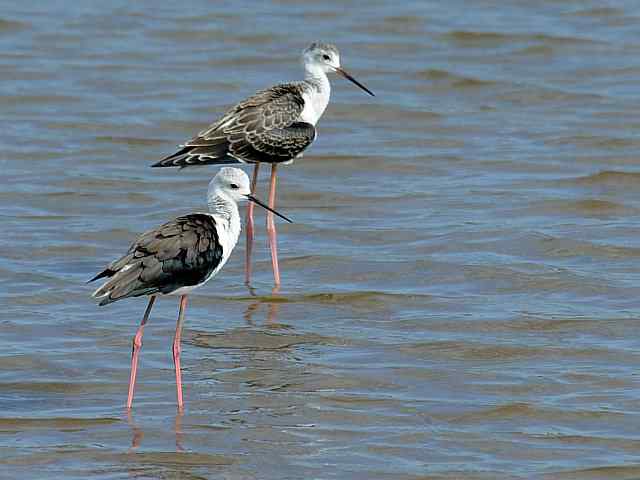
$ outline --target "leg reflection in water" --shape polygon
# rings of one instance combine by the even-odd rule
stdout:
[[[259,309],[262,304],[266,304],[268,306],[267,315],[265,321],[265,325],[276,325],[281,302],[258,298],[253,288],[249,288],[249,294],[257,299],[249,304],[244,314],[244,318],[248,325],[255,326],[253,318],[255,314]],[[277,286],[272,289],[272,296],[276,297],[281,287]]]
[[[183,411],[178,410],[176,414],[174,422],[175,442],[177,452],[184,452],[185,450],[183,446],[184,436],[182,429],[182,420],[184,415]]]
[[[129,408],[127,411],[127,420],[128,424],[131,428],[132,432],[132,438],[131,445],[128,451],[131,452],[137,449],[140,445],[144,436],[143,430],[137,426],[133,420],[132,412]]]
[[[131,410],[128,410],[127,415],[127,422],[131,429],[132,435],[131,445],[128,451],[129,453],[133,452],[139,448],[144,437],[144,431],[134,420]],[[185,450],[183,446],[184,436],[182,428],[182,423],[184,412],[179,410],[178,410],[174,419],[174,428],[176,451],[179,452],[184,452]]]

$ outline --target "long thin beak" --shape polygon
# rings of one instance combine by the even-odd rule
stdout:
[[[252,195],[249,194],[245,196],[249,200],[253,202],[271,212],[290,223],[293,223],[292,220],[272,209]]]
[[[359,87],[372,96],[375,96],[375,94],[365,86],[361,83],[357,81],[357,80],[344,70],[341,68],[337,67],[336,66],[335,71],[345,78],[352,82]]]

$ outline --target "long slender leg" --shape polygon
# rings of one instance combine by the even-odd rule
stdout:
[[[150,313],[155,301],[156,296],[151,296],[150,298],[140,325],[133,339],[132,346],[131,368],[126,409],[131,409],[133,398],[136,379],[139,352],[142,346],[142,339],[144,331],[144,328],[148,320]]]
[[[175,371],[177,395],[178,408],[181,412],[183,408],[182,384],[181,377],[180,357],[181,349],[180,345],[181,337],[181,332],[184,319],[184,315],[187,304],[187,295],[183,295],[180,297],[179,312],[173,343],[173,349],[172,347]]]
[[[247,208],[246,231],[246,247],[245,270],[245,282],[248,286],[251,281],[251,277],[252,269],[251,260],[254,236],[254,220],[253,215],[255,206],[253,202],[248,202]],[[259,167],[260,163],[255,163],[251,184],[251,195],[255,194]]]
[[[271,254],[272,266],[274,278],[274,282],[276,286],[280,286],[280,277],[278,261],[277,246],[277,236],[274,218],[274,214],[270,212],[267,212],[267,230]],[[277,164],[272,164],[268,204],[270,208],[275,208],[276,173]]]

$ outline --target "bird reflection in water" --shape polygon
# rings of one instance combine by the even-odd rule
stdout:
[[[273,298],[267,298],[258,296],[254,288],[249,287],[249,294],[256,299],[249,303],[244,314],[244,318],[249,326],[255,326],[254,315],[259,311],[261,306],[266,304],[267,308],[267,313],[264,322],[266,326],[278,327],[278,315],[280,308],[281,301],[278,297],[280,287],[274,287],[271,293]],[[142,427],[134,421],[132,410],[127,410],[127,422],[131,429],[132,435],[131,445],[128,452],[133,453],[140,447],[144,436],[144,431]],[[182,426],[184,411],[178,408],[174,420],[174,428],[176,452],[185,452],[183,445],[184,439],[184,434]]]
[[[248,288],[250,296],[256,297],[256,300],[251,302],[248,306],[243,316],[248,325],[255,326],[254,316],[259,309],[261,305],[266,304],[268,309],[265,321],[265,325],[270,326],[268,325],[274,326],[278,324],[277,320],[281,302],[277,300],[274,301],[266,300],[262,297],[258,297],[254,288],[249,286]],[[277,286],[272,289],[272,296],[276,298],[280,290],[280,286]]]
[[[144,431],[134,422],[131,410],[129,408],[127,411],[127,422],[130,427],[132,431],[132,437],[131,446],[128,451],[130,453],[136,450],[140,445],[144,436]]]
[[[136,451],[140,446],[144,437],[144,431],[133,419],[132,410],[127,410],[127,422],[131,429],[132,435],[131,445],[128,451],[130,454]],[[174,428],[176,451],[179,452],[184,452],[185,450],[183,446],[184,438],[184,434],[182,428],[182,422],[184,414],[182,410],[178,409],[174,419]]]

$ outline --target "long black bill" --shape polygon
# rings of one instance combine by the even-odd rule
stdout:
[[[344,70],[343,69],[338,67],[339,68],[335,68],[335,71],[362,89],[370,95],[375,97],[375,94],[365,86],[361,83],[357,81],[357,80]]]
[[[246,195],[247,199],[253,202],[271,212],[290,223],[293,223],[292,220],[272,209],[252,195]]]

